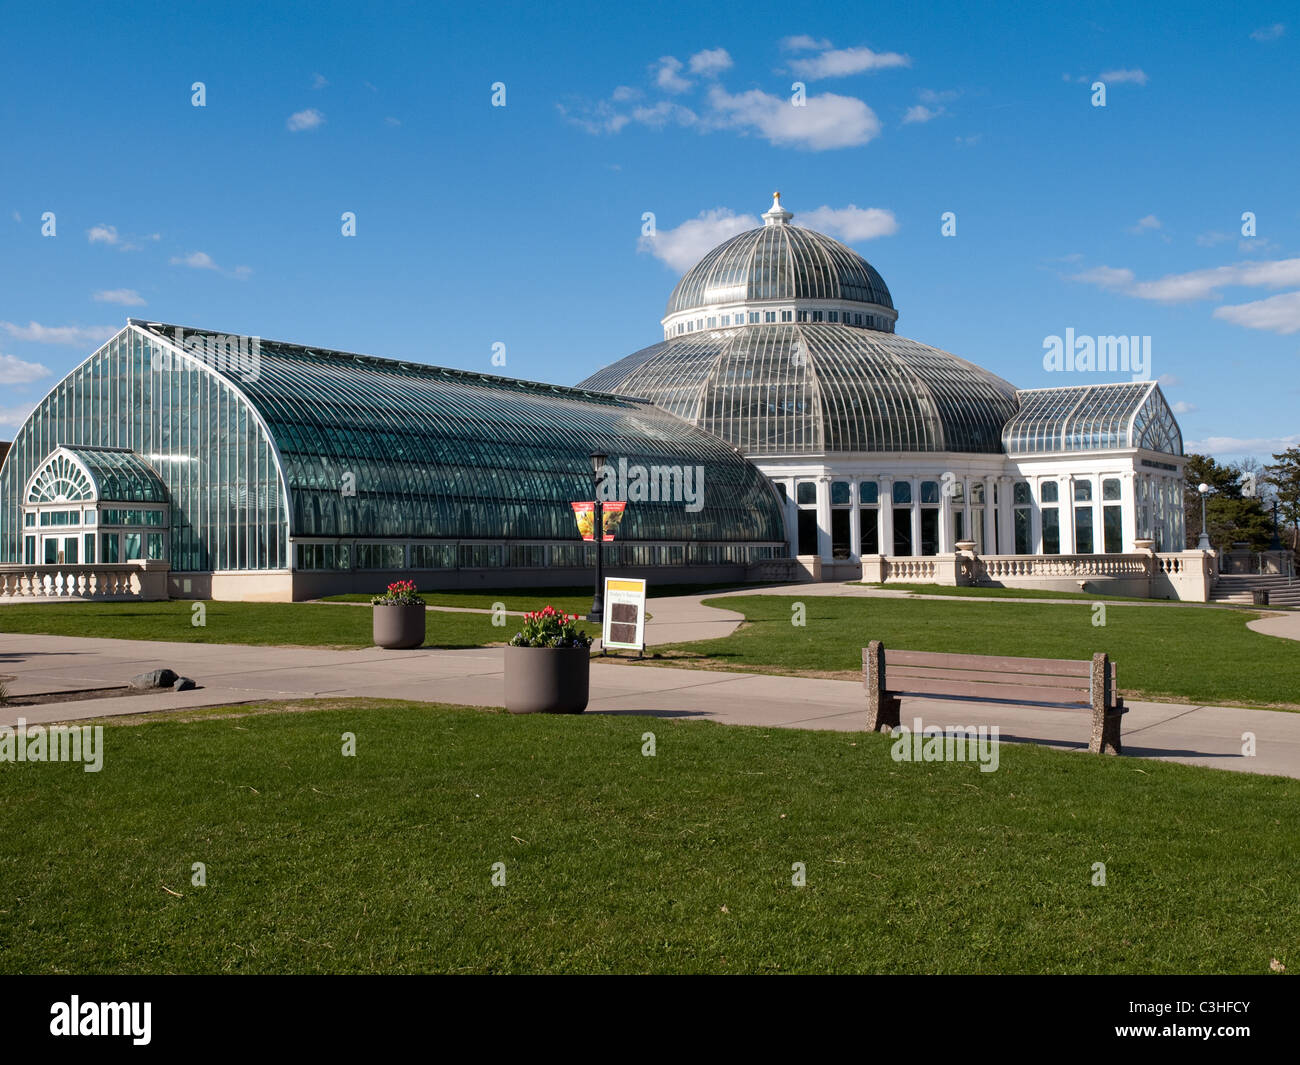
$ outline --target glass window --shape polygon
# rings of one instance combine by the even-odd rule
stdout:
[[[823,311],[812,311],[812,322],[823,322]]]
[[[894,481],[892,489],[892,496],[894,504],[910,504],[912,500],[912,493],[911,482],[904,480]]]
[[[1016,506],[1028,505],[1032,502],[1030,488],[1028,483],[1022,481],[1015,483],[1013,491],[1013,501]]]
[[[36,513],[30,511],[25,513],[24,518],[24,525],[27,527],[33,527],[36,523]]]
[[[1053,503],[1058,502],[1059,496],[1059,486],[1057,482],[1053,481],[1046,481],[1041,486],[1040,493],[1042,502],[1047,503]]]
[[[776,311],[764,311],[764,321],[767,323],[774,323],[776,320]]]
[[[816,555],[818,551],[818,528],[816,511],[812,509],[799,510],[798,521],[798,542],[797,551],[799,555]]]
[[[1014,513],[1014,525],[1015,553],[1023,555],[1030,554],[1032,550],[1031,537],[1031,509],[1027,507],[1016,507]]]
[[[62,560],[63,564],[74,565],[78,564],[79,546],[79,542],[76,536],[64,538],[64,556]]]
[[[839,311],[829,311],[828,314],[828,321],[832,323],[838,323],[839,319]]]
[[[832,505],[848,505],[850,502],[850,486],[848,482],[842,481],[836,481],[831,483],[831,501]]]
[[[808,481],[802,481],[797,484],[796,489],[796,500],[799,505],[810,505],[816,503],[816,487],[815,483]]]
[[[756,324],[760,321],[760,317],[758,312],[748,312],[748,319],[750,324]]]
[[[877,481],[861,481],[858,486],[859,498],[859,502],[863,504],[878,504],[879,486]]]
[[[1094,552],[1093,530],[1093,511],[1091,507],[1075,507],[1075,553],[1082,554],[1089,554]]]
[[[25,537],[24,554],[24,563],[27,565],[36,565],[36,538],[32,536]]]
[[[153,560],[160,560],[164,558],[164,541],[163,534],[159,533],[147,533],[146,558]]]
[[[793,312],[790,310],[782,310],[780,313],[782,322],[790,322],[793,318]]]
[[[939,510],[932,508],[922,509],[920,517],[921,555],[932,556],[938,553]]]
[[[940,488],[938,482],[934,481],[923,481],[921,484],[921,503],[926,504],[938,504],[940,501]]]
[[[861,554],[879,554],[878,529],[879,511],[874,508],[864,508],[859,511],[861,539]]]
[[[848,559],[850,555],[850,530],[851,510],[845,509],[840,509],[832,512],[831,519],[832,557],[836,559]]]
[[[95,560],[95,543],[96,537],[93,532],[84,534],[84,560],[86,564],[94,564]]]
[[[784,482],[775,482],[775,487],[782,500],[786,500],[788,497],[787,488]]]
[[[1074,498],[1076,502],[1092,501],[1092,484],[1090,480],[1077,480],[1074,486]]]
[[[912,538],[911,513],[910,509],[904,508],[895,508],[893,512],[894,538],[894,555],[909,556],[913,555]]]
[[[124,551],[125,557],[124,561],[129,561],[141,558],[142,535],[137,532],[128,532],[123,535]]]
[[[802,322],[808,322],[808,312],[803,310],[797,311],[797,321]]]
[[[1043,554],[1060,554],[1060,529],[1058,508],[1054,507],[1043,508],[1042,514],[1043,532]]]
[[[47,565],[57,565],[59,561],[58,554],[58,539],[53,537],[47,537],[44,542],[44,563]]]
[[[103,546],[102,561],[105,563],[110,563],[115,564],[119,562],[119,533],[106,533],[102,535],[101,541]]]
[[[1106,553],[1122,553],[1122,507],[1118,505],[1108,505],[1103,508],[1104,536],[1104,549]]]
[[[1121,481],[1117,478],[1105,478],[1102,483],[1102,498],[1106,501],[1117,501],[1121,499]]]
[[[976,481],[971,484],[971,502],[977,504],[981,504],[985,502],[985,484],[981,481]]]
[[[96,511],[93,509],[87,509],[84,513],[84,524],[88,525],[92,525],[96,524]]]

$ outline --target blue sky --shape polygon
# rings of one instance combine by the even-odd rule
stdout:
[[[992,3],[876,6],[758,2],[721,9],[696,5],[70,4],[7,8],[0,58],[0,435],[8,439],[33,402],[131,316],[487,371],[501,342],[509,375],[568,384],[662,336],[658,320],[683,265],[729,234],[754,224],[778,187],[795,219],[842,238],[880,269],[901,313],[897,332],[967,357],[1022,387],[1081,383],[1080,375],[1044,371],[1043,340],[1050,335],[1150,335],[1153,366],[1192,446],[1231,460],[1300,442],[1300,204],[1296,176],[1300,18],[1293,4],[1071,5],[1035,13]],[[957,214],[957,236],[940,235],[943,212]],[[340,234],[344,211],[356,213],[356,237]],[[643,213],[655,214],[656,237],[641,239]],[[192,83],[205,83],[206,107],[192,107]],[[1096,80],[1106,83],[1106,107],[1091,105]],[[806,107],[790,104],[795,81],[806,86]],[[1254,212],[1256,236],[1242,236],[1243,212]],[[42,236],[43,213],[54,212],[56,236]],[[505,83],[505,107],[491,106],[495,82]]]

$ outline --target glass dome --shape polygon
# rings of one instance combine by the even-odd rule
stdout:
[[[839,325],[794,323],[711,330],[665,341],[641,350],[587,378],[578,386],[642,398],[725,439],[747,456],[821,454],[835,452],[947,452],[1001,453],[1003,425],[1018,411],[1017,391],[1010,383],[954,355],[894,334]]]
[[[793,215],[781,207],[777,192],[772,208],[764,214],[764,226],[734,236],[709,252],[680,279],[668,302],[665,321],[681,313],[733,304],[773,301],[829,301],[870,305],[880,312],[895,312],[891,295],[881,275],[861,256],[837,240],[817,232],[789,224]],[[882,315],[892,321],[897,313]]]

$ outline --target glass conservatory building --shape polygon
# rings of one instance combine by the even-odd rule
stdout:
[[[662,580],[742,579],[787,553],[780,500],[768,481],[730,445],[643,400],[134,320],[51,391],[21,427],[0,473],[0,564],[106,567],[134,560],[169,565],[172,595],[282,600],[348,591],[374,591],[395,573],[411,574],[423,586],[586,583],[595,548],[579,538],[570,502],[594,498],[590,453],[601,450],[651,480],[643,498],[629,505],[614,542],[604,546],[608,567],[656,570]]]
[[[856,579],[870,558],[923,559],[952,554],[964,543],[978,555],[1029,557],[1133,553],[1150,541],[1156,551],[1182,551],[1182,443],[1178,425],[1155,382],[1129,382],[1024,390],[955,355],[900,336],[895,331],[898,313],[882,276],[863,258],[833,238],[791,224],[778,193],[761,227],[734,236],[708,253],[675,286],[662,321],[663,340],[592,374],[578,386],[644,398],[736,446],[772,480],[782,495],[787,538],[807,577]]]

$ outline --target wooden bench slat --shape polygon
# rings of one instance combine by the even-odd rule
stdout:
[[[888,667],[887,677],[892,688],[903,688],[904,678],[947,680],[957,682],[1017,684],[1044,687],[1050,687],[1088,693],[1090,686],[1089,677],[1065,677],[990,671],[961,670],[926,666],[905,666],[893,665]]]
[[[897,665],[939,666],[946,662],[950,663],[949,668],[971,668],[989,670],[1004,670],[1037,675],[1054,675],[1074,677],[1089,677],[1091,662],[1075,660],[1062,660],[907,651],[899,651],[886,648],[885,653],[886,668]]]
[[[996,702],[1007,701],[1038,702],[1090,708],[1090,701],[1087,692],[1081,694],[1065,689],[1014,684],[975,683],[934,679],[901,679],[897,682],[891,677],[887,677],[888,693],[895,695],[929,695],[967,697]]]

